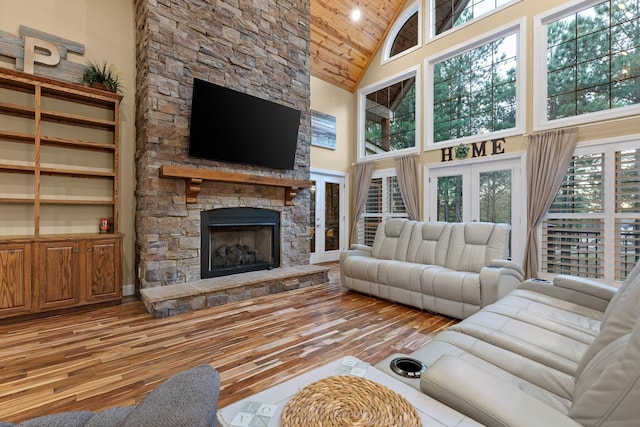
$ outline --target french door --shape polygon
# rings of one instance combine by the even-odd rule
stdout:
[[[311,190],[310,227],[311,238],[310,243],[311,247],[310,258],[311,263],[338,261],[341,250],[345,249],[346,235],[346,176],[339,173],[312,171],[310,176],[313,183]]]
[[[511,225],[511,258],[517,262],[522,262],[524,249],[526,221],[524,215],[526,215],[526,190],[521,174],[523,168],[521,157],[502,160],[482,162],[457,166],[442,166],[430,167],[425,175],[428,181],[428,197],[425,208],[430,221],[463,222],[475,221],[507,223]]]

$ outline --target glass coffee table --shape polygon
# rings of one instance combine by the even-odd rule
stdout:
[[[328,377],[340,375],[357,376],[378,383],[399,394],[414,408],[424,427],[437,425],[446,426],[480,426],[480,424],[399,380],[352,356],[348,356],[331,362],[227,406],[218,411],[217,418],[219,425],[226,427],[272,427],[281,426],[281,419],[286,403],[303,388],[310,384]]]

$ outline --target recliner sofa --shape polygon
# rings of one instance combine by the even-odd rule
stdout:
[[[394,354],[375,366],[391,375],[395,375],[389,368],[390,360],[400,356],[418,359],[428,366],[420,379],[402,379],[407,383],[483,424],[491,426],[628,426],[640,426],[640,282],[640,261],[618,290],[591,280],[568,276],[559,276],[552,282],[529,280],[503,298],[437,335],[433,340],[409,355]]]
[[[340,269],[342,285],[349,289],[407,305],[461,319],[467,317],[487,305],[494,302],[520,284],[524,278],[521,266],[508,260],[510,225],[479,222],[464,223],[424,222],[395,218],[384,221],[378,226],[372,247],[361,245],[353,245],[350,250],[341,252]]]

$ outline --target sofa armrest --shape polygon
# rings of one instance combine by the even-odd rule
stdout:
[[[350,249],[353,250],[360,250],[365,251],[372,252],[372,247],[367,245],[361,244],[359,244],[355,243],[357,244],[351,244]]]
[[[574,420],[526,393],[513,385],[503,381],[483,371],[477,367],[463,360],[451,355],[443,355],[423,373],[420,382],[422,391],[461,413],[487,426],[517,426],[521,427],[546,425],[558,427],[563,426],[580,426]]]
[[[524,279],[524,273],[521,267],[517,263],[507,260],[493,259],[488,266],[482,268],[480,272],[481,296],[481,307],[493,303],[504,296],[509,292],[519,286]]]
[[[544,280],[534,279],[525,280],[518,288],[529,290],[561,299],[604,312],[607,306],[617,291],[616,288],[588,279],[565,275],[559,275],[552,282]]]
[[[617,291],[617,288],[589,279],[566,275],[558,275],[553,281],[554,286],[576,291],[602,299],[607,301],[611,300]]]

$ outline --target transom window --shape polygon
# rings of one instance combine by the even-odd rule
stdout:
[[[453,28],[458,27],[479,17],[488,14],[500,7],[516,2],[512,0],[431,0],[431,35],[435,36],[445,32]]]
[[[636,1],[618,0],[592,1],[577,3],[574,7],[554,13],[541,19],[540,30],[544,35],[544,47],[546,59],[546,70],[542,75],[546,75],[544,113],[538,111],[543,123],[561,120],[570,123],[579,123],[591,120],[596,112],[603,119],[602,112],[610,112],[609,116],[621,114],[640,104],[640,59],[640,4]]]
[[[542,272],[552,274],[567,274],[598,279],[610,283],[623,280],[640,257],[640,149],[637,142],[577,149],[563,182],[541,227],[542,239],[541,252]]]
[[[391,218],[404,218],[408,217],[404,203],[401,194],[395,171],[394,170],[376,172],[371,180],[367,199],[364,211],[360,219],[358,226],[359,237],[358,241],[370,246],[372,245],[378,225],[384,220]]]
[[[361,141],[359,149],[359,158],[386,157],[400,152],[415,151],[417,143],[416,108],[416,97],[418,92],[416,86],[416,74],[413,70],[409,74],[381,85],[376,88],[361,90],[359,98],[360,102],[359,141]]]
[[[383,51],[382,63],[417,49],[420,45],[422,36],[421,13],[421,1],[413,4],[399,17],[391,29]]]
[[[514,133],[520,126],[519,108],[520,98],[518,87],[519,73],[518,68],[519,34],[518,25],[487,40],[481,41],[469,47],[458,49],[447,56],[429,60],[429,67],[434,71],[426,77],[431,79],[433,104],[427,127],[433,130],[427,137],[428,144],[439,144],[447,142],[461,143],[473,139],[487,139]]]

